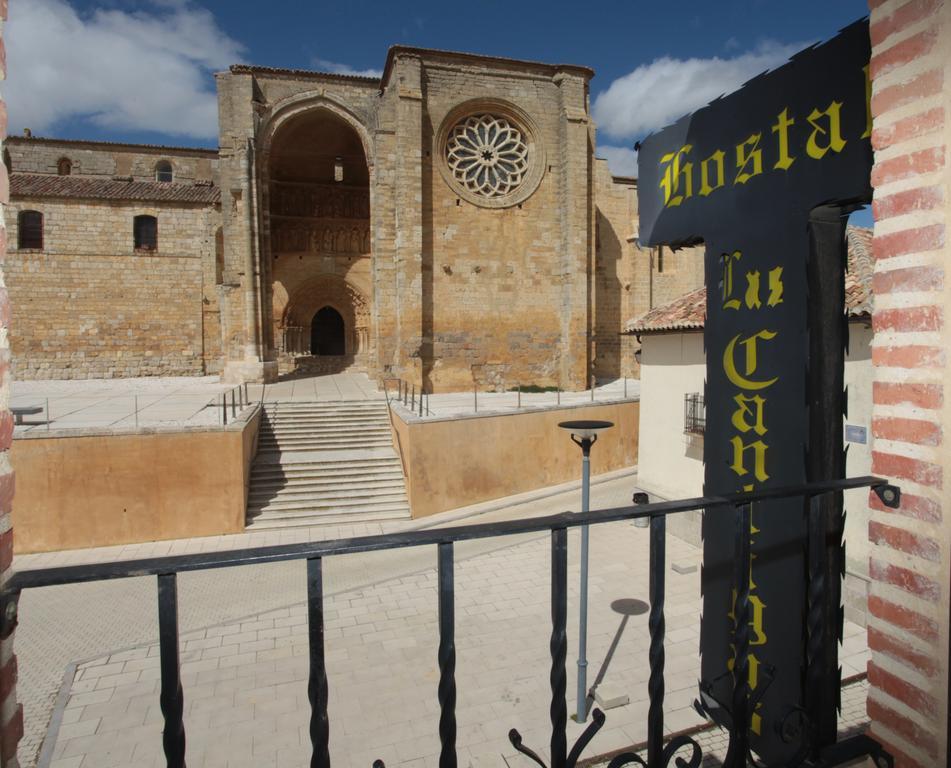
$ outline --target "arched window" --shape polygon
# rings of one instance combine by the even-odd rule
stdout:
[[[18,213],[18,249],[43,249],[43,213],[33,210],[23,210]]]
[[[157,218],[150,215],[139,215],[134,218],[133,234],[134,236],[134,246],[135,250],[152,251],[157,250]]]
[[[71,175],[72,163],[70,159],[65,157],[59,159],[57,166],[57,171],[58,175],[63,176]]]
[[[170,162],[165,160],[163,160],[156,163],[155,170],[155,180],[159,182],[173,182],[173,168]]]

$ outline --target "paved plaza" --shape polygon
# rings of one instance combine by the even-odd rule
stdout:
[[[15,434],[53,432],[63,430],[205,427],[222,424],[225,418],[233,419],[231,403],[236,397],[239,406],[245,391],[249,402],[324,402],[382,399],[387,396],[406,418],[418,418],[418,403],[412,408],[409,394],[404,408],[395,382],[388,382],[386,390],[363,373],[344,373],[313,376],[289,377],[268,385],[251,385],[239,392],[234,385],[222,383],[217,376],[96,380],[14,381],[10,407],[39,409],[22,417],[23,423],[15,426]],[[527,393],[509,392],[449,393],[435,394],[425,397],[423,419],[442,418],[474,414],[510,413],[520,410],[610,402],[639,396],[639,381],[631,379],[602,383],[592,391]],[[226,402],[223,414],[222,397]]]
[[[68,768],[163,765],[154,577],[47,588],[23,593],[17,642],[28,732],[19,750],[23,764]],[[178,580],[188,765],[192,766],[301,766],[310,758],[304,563],[291,562],[183,574]],[[335,766],[368,766],[378,757],[389,766],[436,766],[438,743],[436,573],[433,547],[333,557],[325,559],[325,605],[332,758]],[[456,616],[459,752],[461,766],[530,766],[507,742],[508,729],[519,728],[527,745],[545,754],[549,738],[550,541],[546,533],[460,543],[456,547]],[[630,703],[607,711],[607,723],[584,754],[592,757],[644,740],[647,708],[647,530],[623,522],[592,527],[588,680],[605,699],[628,695]],[[667,590],[667,731],[672,732],[701,722],[690,706],[696,693],[700,604],[698,549],[669,536]],[[274,532],[18,557],[14,566],[21,568],[252,546],[399,530],[419,522]],[[578,485],[571,485],[433,518],[431,524],[485,522],[578,509]],[[578,532],[569,538],[569,617],[568,690],[572,693],[577,645]],[[616,473],[591,488],[593,509],[628,504],[637,479],[631,473]],[[842,657],[844,677],[865,671],[865,631],[848,623]],[[52,726],[37,764],[36,753],[52,718]],[[581,731],[569,721],[569,742]]]

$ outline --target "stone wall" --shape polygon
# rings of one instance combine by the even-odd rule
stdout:
[[[951,256],[947,235],[951,206],[948,199],[951,137],[947,114],[951,100],[951,4],[945,0],[870,0],[872,56],[871,60],[874,167],[874,282],[872,416],[872,473],[891,478],[903,487],[901,507],[891,511],[870,494],[868,636],[870,650],[868,710],[872,735],[886,744],[901,768],[946,765],[948,756],[949,566],[951,559],[951,528],[944,478],[951,454],[944,432],[951,427],[948,353],[951,343],[947,319],[951,301],[951,285],[945,275]]]
[[[10,241],[6,277],[14,307],[11,336],[16,374],[19,378],[105,378],[150,375],[201,375],[213,367],[219,356],[216,290],[213,284],[217,211],[206,206],[57,200],[43,199],[19,199],[4,212]],[[44,247],[40,250],[17,250],[17,210],[36,209],[44,214]],[[158,251],[136,251],[133,247],[133,218],[144,213],[158,218]]]
[[[626,322],[639,312],[635,304],[635,284],[639,261],[646,255],[639,250],[634,241],[637,216],[637,188],[635,179],[613,179],[605,161],[600,159],[594,165],[594,195],[596,206],[596,255],[593,288],[594,335],[593,372],[597,379],[604,380],[637,376],[634,355],[637,345],[635,337],[622,334]]]
[[[586,366],[587,221],[585,216],[588,149],[586,138],[579,147],[566,140],[562,87],[550,77],[515,78],[486,69],[476,72],[427,62],[424,68],[423,143],[423,175],[422,334],[432,345],[424,351],[424,380],[438,389],[467,389],[475,382],[483,386],[509,388],[518,384],[554,385],[562,382],[562,364],[575,373],[575,386],[584,387]],[[479,102],[487,93],[518,106],[537,126],[537,151],[544,154],[545,167],[538,187],[524,202],[499,209],[464,199],[444,181],[438,133],[445,120],[455,121],[454,108],[467,101]],[[579,125],[587,125],[582,82],[570,106],[579,112]],[[573,214],[572,206],[581,208],[581,221],[562,221]],[[581,185],[570,195],[565,188],[567,174],[572,173],[572,185]],[[580,350],[571,344],[571,334],[581,334]],[[565,319],[577,316],[572,328]],[[412,204],[404,198],[397,205]],[[483,109],[494,110],[491,101]],[[580,366],[572,359],[580,354]]]
[[[57,174],[59,161],[64,157],[72,163],[71,175],[88,176],[130,176],[139,181],[155,181],[155,164],[163,160],[171,163],[175,181],[215,180],[217,173],[217,154],[215,150],[113,144],[102,142],[62,141],[40,138],[10,137],[5,147],[10,156],[12,173]]]
[[[228,315],[238,319],[237,327],[224,327],[226,377],[272,376],[278,338],[269,327],[260,328],[253,304],[260,302],[266,322],[276,327],[290,294],[316,274],[364,273],[362,268],[329,258],[271,253],[273,226],[267,211],[267,168],[285,122],[310,109],[326,109],[348,124],[361,136],[369,165],[371,280],[367,297],[372,307],[370,375],[395,374],[432,389],[469,388],[473,382],[492,388],[534,383],[578,388],[588,385],[590,347],[594,224],[592,135],[587,110],[587,70],[483,59],[407,49],[392,55],[384,83],[378,81],[239,66],[219,76],[220,168],[226,244],[225,283],[231,286]],[[468,106],[494,113],[500,104],[531,130],[539,173],[530,195],[506,205],[485,205],[455,190],[446,180],[439,132]],[[254,120],[253,103],[264,106],[259,120]]]

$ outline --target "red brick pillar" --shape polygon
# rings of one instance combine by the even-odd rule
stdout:
[[[0,274],[0,587],[10,574],[13,553],[11,512],[14,482],[14,475],[9,463],[9,451],[14,427],[8,407],[10,391],[10,350],[7,336],[10,316],[9,298]],[[16,756],[17,746],[23,732],[22,706],[17,703],[16,690],[17,665],[13,647],[13,632],[0,630],[0,768],[15,768],[18,764]],[[7,18],[7,0],[0,0],[0,80],[5,80],[6,68],[3,28]],[[9,182],[6,168],[0,163],[0,213],[9,201]],[[7,132],[7,115],[5,102],[0,99],[0,151]],[[0,264],[4,261],[6,250],[6,231],[4,227],[4,217],[0,214]],[[0,607],[9,611],[11,606]]]
[[[946,264],[951,264],[945,233],[949,218],[949,124],[946,113],[951,103],[951,0],[869,0],[871,11],[873,148],[875,295],[873,356],[873,472],[892,478],[904,488],[901,509],[889,511],[871,495],[868,630],[870,651],[868,708],[873,736],[887,745],[900,767],[944,765],[947,754],[949,620],[949,560],[951,556],[951,511],[943,485],[951,445],[942,438],[946,426],[951,433],[949,358],[951,346],[946,318],[951,316],[951,280],[946,279]]]

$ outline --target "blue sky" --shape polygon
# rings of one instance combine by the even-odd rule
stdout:
[[[273,66],[374,74],[382,69],[388,47],[394,43],[589,66],[596,71],[591,93],[594,116],[599,126],[599,153],[608,157],[616,174],[633,171],[633,141],[778,63],[803,45],[832,36],[843,26],[868,13],[866,0],[798,0],[794,3],[771,0],[668,0],[659,3],[634,0],[588,3],[529,0],[503,2],[496,0],[388,2],[373,0],[250,3],[245,0],[194,2],[187,0],[20,0],[11,4],[7,32],[9,75],[5,88],[12,132],[29,126],[35,135],[207,146],[217,146],[213,72],[239,62]]]

